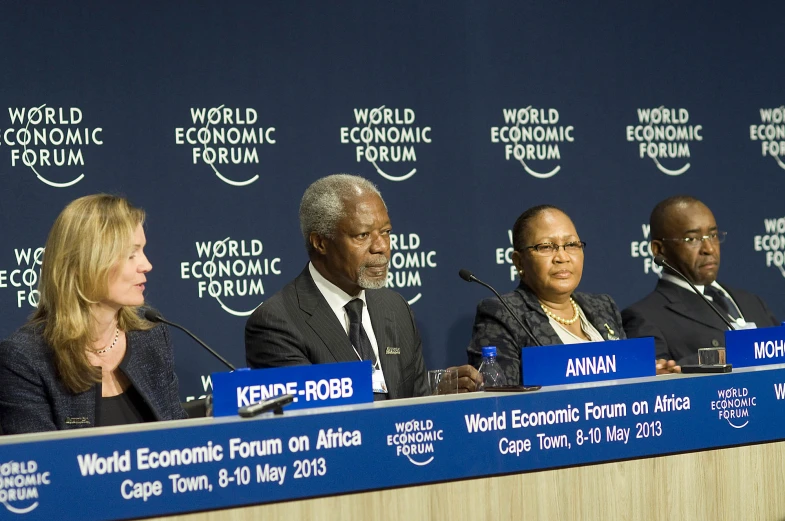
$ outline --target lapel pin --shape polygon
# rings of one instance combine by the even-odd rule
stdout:
[[[614,330],[606,323],[604,325],[605,329],[606,328],[608,335],[608,340],[617,340],[619,339],[616,335]]]
[[[386,350],[386,354],[389,355],[400,355],[400,348],[396,347],[387,347]]]

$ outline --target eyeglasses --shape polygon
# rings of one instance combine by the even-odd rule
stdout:
[[[724,242],[728,232],[721,231],[717,231],[704,236],[696,237],[670,238],[662,238],[661,241],[674,241],[683,243],[686,246],[693,248],[697,248],[705,241],[710,241],[717,244]]]
[[[557,254],[560,248],[563,248],[566,253],[570,255],[576,255],[580,253],[584,250],[586,243],[582,241],[573,241],[561,245],[547,242],[525,247],[525,249],[531,250],[534,253],[541,256],[548,256]]]

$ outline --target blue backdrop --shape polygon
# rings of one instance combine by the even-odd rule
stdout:
[[[732,9],[644,2],[565,3],[566,2],[284,2],[92,3],[26,2],[0,7],[3,81],[0,85],[0,310],[0,336],[8,336],[31,313],[41,248],[54,218],[70,199],[100,191],[122,193],[148,211],[148,254],[153,264],[146,297],[170,319],[187,325],[237,365],[244,365],[243,330],[247,314],[301,271],[306,261],[296,212],[303,189],[316,178],[341,171],[363,175],[378,184],[388,204],[396,235],[392,285],[414,304],[429,368],[464,362],[476,303],[486,292],[457,279],[462,266],[503,291],[515,287],[508,260],[511,223],[528,206],[544,203],[560,205],[571,215],[588,246],[581,291],[610,293],[622,308],[648,293],[655,284],[644,225],[655,202],[675,193],[690,193],[706,201],[727,234],[720,280],[759,293],[780,318],[785,317],[783,255],[785,248],[783,89],[781,3],[737,5]],[[204,376],[222,367],[179,333],[173,333],[183,398],[204,394]]]

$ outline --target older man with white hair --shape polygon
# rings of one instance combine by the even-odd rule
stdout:
[[[245,333],[247,363],[254,368],[364,360],[370,360],[374,367],[374,398],[378,400],[421,396],[429,393],[420,337],[410,308],[402,295],[385,288],[389,264],[391,225],[386,206],[377,188],[368,180],[353,175],[337,174],[319,179],[306,189],[300,205],[300,225],[310,261],[300,275],[256,309],[247,322]],[[481,378],[471,365],[459,368],[459,391],[474,391]]]

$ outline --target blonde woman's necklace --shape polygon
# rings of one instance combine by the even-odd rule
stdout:
[[[114,339],[112,343],[108,346],[100,350],[94,351],[93,350],[94,354],[98,354],[99,355],[107,352],[113,348],[117,344],[119,337],[119,325],[116,329]]]
[[[559,323],[565,325],[571,325],[576,322],[579,318],[579,310],[577,305],[575,301],[570,297],[570,302],[574,311],[573,317],[569,319],[565,319],[553,313],[541,302],[540,303],[542,309],[547,316],[553,319]]]

